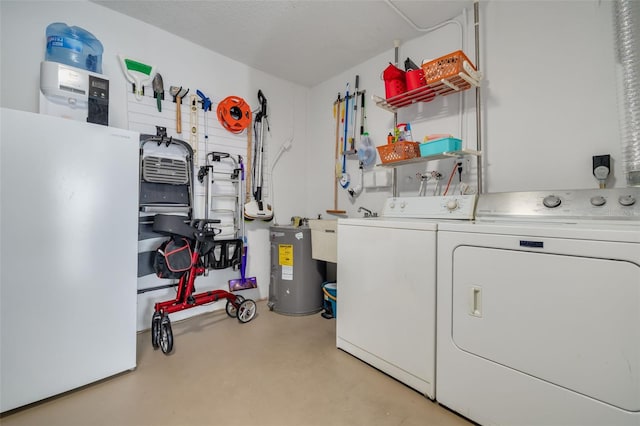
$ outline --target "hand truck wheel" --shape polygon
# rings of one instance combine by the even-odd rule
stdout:
[[[229,317],[236,318],[237,316],[237,309],[235,305],[228,298],[225,309]],[[235,300],[238,305],[245,300],[243,296],[237,295],[236,297],[235,295]]]
[[[166,315],[162,317],[160,322],[159,333],[159,345],[161,349],[164,354],[168,354],[172,351],[173,347],[173,337],[172,330],[169,317]]]
[[[252,320],[256,313],[256,304],[252,299],[247,299],[242,301],[238,307],[237,312],[237,317],[240,323],[246,323]]]
[[[152,346],[154,350],[159,348],[160,332],[160,327],[161,315],[159,312],[155,312],[152,316],[151,325],[151,330]]]

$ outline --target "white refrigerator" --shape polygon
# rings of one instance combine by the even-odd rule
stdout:
[[[4,412],[90,383],[136,367],[136,317],[139,136],[136,132],[2,108],[0,124],[0,262],[0,412]]]

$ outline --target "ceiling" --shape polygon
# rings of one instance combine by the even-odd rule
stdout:
[[[392,48],[396,39],[404,42],[422,35],[421,29],[430,27],[460,14],[463,8],[472,5],[472,0],[347,0],[339,1],[317,0],[292,1],[256,0],[163,1],[151,0],[91,0],[96,3],[157,27],[247,65],[288,81],[311,87]],[[402,14],[412,22],[407,21]]]

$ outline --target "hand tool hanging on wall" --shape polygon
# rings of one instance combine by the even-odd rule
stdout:
[[[333,108],[334,107],[333,111],[336,122],[335,137],[335,160],[337,164],[339,158],[340,136],[341,110],[342,98],[339,92],[337,98],[334,102]],[[334,204],[332,210],[326,210],[327,213],[332,214],[346,214],[345,210],[338,210],[337,189],[337,178],[334,172],[332,182],[334,189]]]
[[[190,89],[184,89],[181,85],[180,87],[174,86],[170,86],[170,92],[173,97],[176,104],[176,132],[181,135],[182,131],[182,127],[181,106],[182,100],[188,93]]]
[[[152,85],[154,93],[154,97],[156,98],[157,102],[157,106],[158,112],[162,112],[162,101],[164,98],[164,89],[162,75],[157,72],[152,81]]]
[[[344,142],[344,136],[339,136],[339,155],[336,155],[336,160],[334,177],[336,182],[337,183],[341,177],[342,171],[342,146]],[[338,113],[339,117],[338,126],[343,126],[344,126],[345,114],[345,105],[346,99],[342,97],[340,106],[338,109]],[[343,134],[341,127],[338,128],[339,135]]]
[[[249,203],[251,200],[252,177],[250,172],[252,169],[252,125],[247,128],[247,146],[246,157],[247,157],[245,170],[249,171],[246,176],[245,180],[246,184],[245,197],[244,204]]]
[[[339,179],[340,184],[343,189],[346,189],[349,185],[350,179],[349,175],[346,170],[346,156],[348,136],[349,102],[349,84],[348,81],[346,85],[345,100],[345,107],[344,130],[343,142],[342,163],[342,168],[341,175]]]
[[[360,93],[361,101],[360,107],[361,112],[360,129],[360,143],[358,144],[357,153],[360,162],[361,174],[361,179],[363,173],[362,169],[371,167],[375,163],[376,157],[376,150],[374,145],[365,129],[366,112],[365,101],[366,90],[362,90]]]
[[[353,93],[354,103],[353,113],[352,120],[352,135],[349,141],[349,154],[353,154],[357,152],[355,146],[357,122],[357,116],[358,110],[357,106],[360,93],[359,92],[359,75],[356,75],[355,80],[355,92]],[[353,199],[357,198],[363,190],[362,180],[363,182],[363,165],[362,161],[359,161],[359,183],[354,187],[350,187],[347,191],[350,197]]]
[[[359,92],[359,75],[356,75],[355,82],[355,91],[352,96],[353,98],[353,114],[351,117],[351,125],[352,135],[349,139],[349,147],[348,154],[355,154],[356,152],[355,144],[357,123],[357,118],[358,108],[357,108]]]
[[[204,122],[204,134],[205,152],[207,153],[209,152],[208,147],[208,112],[211,111],[211,107],[212,103],[209,97],[207,97],[204,93],[199,90],[196,90],[197,95],[201,98],[201,102],[203,106],[204,114],[203,112]]]
[[[358,91],[359,76],[356,76],[356,91],[355,96],[360,98],[360,142],[356,151],[359,159],[359,181],[356,186],[348,190],[349,195],[353,199],[357,198],[363,191],[363,183],[364,169],[370,167],[375,163],[376,155],[376,150],[367,132],[365,132],[365,120],[366,116],[365,103],[365,98],[366,90]],[[356,130],[354,126],[353,132],[355,141]]]
[[[151,79],[155,68],[153,65],[148,65],[141,62],[126,58],[121,55],[118,55],[119,61],[126,78],[130,82],[134,84],[134,92],[137,100],[141,100],[144,94],[143,84]]]
[[[192,94],[190,97],[190,144],[194,152],[194,156],[193,163],[197,168],[198,162],[198,103],[196,95]]]
[[[256,115],[254,125],[254,132],[257,136],[254,152],[253,187],[253,193],[254,199],[245,205],[244,214],[247,219],[259,219],[269,221],[273,219],[273,211],[271,206],[263,201],[262,197],[263,181],[263,161],[264,141],[265,135],[264,130],[267,123],[267,100],[260,89],[258,92],[258,99],[260,103],[260,110]]]
[[[366,115],[365,102],[365,98],[366,90],[364,90],[360,92],[361,98],[361,119],[360,132],[361,138],[363,134],[364,136],[364,131]]]

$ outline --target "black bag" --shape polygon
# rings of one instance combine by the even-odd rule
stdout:
[[[154,261],[154,270],[158,278],[176,279],[180,278],[191,266],[192,256],[192,251],[188,239],[177,237],[168,240],[161,244],[157,250]]]

